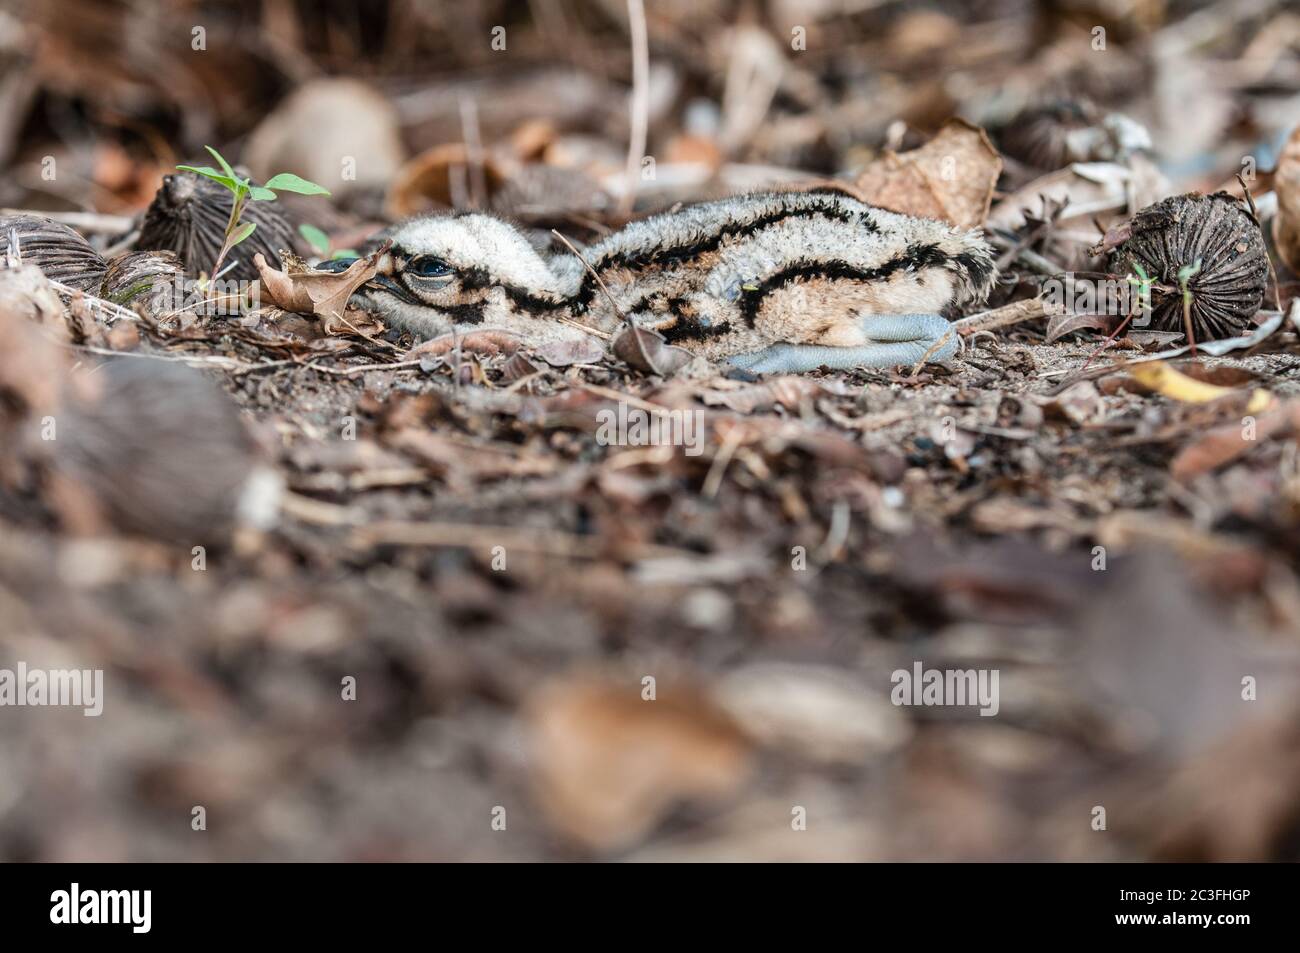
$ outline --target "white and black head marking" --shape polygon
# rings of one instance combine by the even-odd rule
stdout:
[[[502,316],[497,312],[524,304],[541,311],[563,307],[554,276],[517,228],[498,218],[481,214],[415,217],[378,235],[376,240],[391,239],[392,247],[379,261],[379,273],[357,294],[362,304],[386,316],[393,324],[425,338],[450,331],[453,325],[489,323]]]
[[[922,359],[947,360],[957,347],[942,314],[985,298],[995,280],[992,254],[978,232],[872,207],[835,190],[747,195],[705,203],[635,222],[586,249],[589,268],[571,254],[544,260],[513,225],[483,213],[422,217],[397,225],[379,237],[393,240],[376,278],[361,290],[362,302],[397,326],[426,338],[449,332],[457,325],[502,327],[542,338],[583,334],[557,318],[569,318],[607,333],[617,330],[625,315],[710,360],[729,359],[758,370],[805,370],[820,366],[888,366]]]

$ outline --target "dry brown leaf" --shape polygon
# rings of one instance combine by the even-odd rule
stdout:
[[[355,321],[345,318],[348,301],[356,289],[376,275],[379,260],[392,245],[386,242],[371,254],[354,262],[343,272],[314,271],[293,254],[282,253],[283,271],[269,266],[261,254],[255,255],[254,262],[261,276],[262,289],[273,304],[288,311],[319,316],[327,333],[358,329]]]
[[[518,336],[512,332],[495,329],[486,329],[464,334],[447,334],[418,344],[404,354],[402,360],[407,361],[443,357],[454,351],[458,345],[463,353],[478,353],[486,355],[495,355],[499,354],[512,355],[518,350],[520,343]]]
[[[646,374],[656,374],[666,377],[670,376],[692,361],[693,356],[683,348],[667,344],[663,336],[654,331],[643,328],[626,328],[615,337],[611,346],[614,355],[635,369]]]
[[[657,699],[643,700],[640,682],[631,679],[621,682],[590,676],[574,676],[550,685],[531,703],[529,715],[535,781],[539,800],[552,826],[572,840],[593,849],[612,850],[635,845],[680,801],[727,798],[738,790],[750,772],[750,743],[735,722],[706,693],[688,686],[659,684]]]
[[[1274,186],[1278,201],[1278,212],[1273,221],[1273,236],[1279,255],[1291,270],[1300,275],[1300,126],[1290,136],[1280,156],[1275,175]]]
[[[1178,453],[1170,464],[1171,475],[1177,480],[1186,481],[1222,466],[1244,455],[1264,442],[1282,434],[1293,433],[1300,422],[1300,404],[1288,402],[1259,416],[1252,431],[1240,422],[1234,422],[1210,429]]]
[[[1113,317],[1105,314],[1080,314],[1069,312],[1063,312],[1052,316],[1047,326],[1045,342],[1050,344],[1055,342],[1067,334],[1084,329],[1089,329],[1109,332],[1115,322]]]
[[[969,228],[981,225],[987,216],[995,187],[1002,168],[1002,161],[983,129],[960,119],[952,119],[930,141],[920,148],[901,154],[888,151],[859,174],[855,186],[871,203],[897,212],[947,221],[959,227]]]

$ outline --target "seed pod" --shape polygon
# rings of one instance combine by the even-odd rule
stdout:
[[[1190,295],[1189,315],[1196,340],[1230,337],[1244,333],[1263,302],[1269,271],[1267,255],[1259,223],[1240,200],[1222,191],[1208,196],[1193,193],[1167,198],[1138,212],[1128,226],[1129,236],[1111,254],[1108,267],[1112,274],[1141,280],[1140,268],[1153,283],[1151,330],[1185,331],[1183,286]],[[1183,269],[1194,270],[1189,277],[1179,278]]]
[[[233,199],[231,193],[218,183],[193,173],[168,174],[145,215],[136,245],[137,250],[169,250],[181,256],[187,276],[196,277],[211,271],[223,243]],[[252,262],[255,255],[261,253],[270,261],[277,260],[280,249],[297,250],[298,242],[293,226],[277,208],[275,202],[249,201],[244,208],[241,221],[256,223],[256,231],[228,254],[223,270],[233,261],[233,267],[223,277],[233,280],[255,280],[259,275]]]
[[[112,302],[129,308],[134,301],[152,299],[171,301],[179,284],[183,268],[181,260],[175,253],[168,251],[137,251],[118,256],[110,261],[99,292],[100,296]]]
[[[0,217],[0,260],[10,253],[10,235],[16,234],[18,245],[17,253],[24,264],[34,264],[50,279],[88,293],[95,293],[100,286],[107,266],[103,258],[79,233],[64,224],[35,215],[12,215]]]
[[[118,359],[105,364],[93,378],[99,392],[65,412],[59,421],[58,443],[52,463],[62,474],[88,489],[116,528],[188,545],[221,544],[229,539],[251,494],[256,496],[261,472],[255,447],[232,400],[204,373],[178,364],[136,359]]]
[[[1060,169],[1075,162],[1112,161],[1133,152],[1151,148],[1151,141],[1147,129],[1121,113],[1104,114],[1087,99],[1057,101],[1027,109],[1018,114],[999,134],[1000,145],[1006,154],[1037,169],[1048,171]]]

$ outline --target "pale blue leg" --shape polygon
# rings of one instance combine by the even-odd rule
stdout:
[[[957,333],[951,331],[951,324],[940,314],[921,314],[866,315],[861,318],[864,328],[873,340],[868,344],[852,347],[779,343],[758,351],[732,356],[730,363],[753,373],[802,373],[824,366],[842,370],[857,367],[890,367],[913,364],[921,360],[940,338],[948,334],[948,339],[930,355],[930,361],[945,361],[955,355],[958,347]]]

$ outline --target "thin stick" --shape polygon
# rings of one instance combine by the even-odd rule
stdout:
[[[701,494],[708,499],[715,498],[720,488],[728,466],[736,451],[744,440],[744,427],[738,424],[729,428],[721,447],[715,457],[702,485]]]
[[[62,223],[85,232],[100,233],[118,233],[130,230],[134,221],[131,217],[87,212],[72,212],[44,211],[9,208],[2,208],[0,214],[7,215],[31,215]]]
[[[476,101],[468,95],[462,95],[459,100],[459,109],[470,179],[470,201],[473,208],[480,209],[487,207],[488,195],[484,161],[484,148],[481,138]]]
[[[1266,248],[1266,259],[1269,269],[1270,276],[1273,282],[1276,310],[1283,311],[1280,295],[1280,285],[1271,257]],[[1253,216],[1258,220],[1258,215],[1251,191],[1241,173],[1237,173],[1236,178],[1241,186]]]
[[[653,403],[613,389],[581,381],[574,381],[579,387],[593,394],[617,401],[626,403],[630,406],[638,408],[652,414],[663,416],[671,415],[671,410],[663,405]]]
[[[107,316],[111,314],[114,319],[123,319],[135,321],[140,321],[140,316],[134,312],[110,301],[72,287],[53,279],[47,279],[54,288],[62,295],[71,298],[80,295],[88,307],[97,308]],[[113,320],[106,320],[106,324],[111,327]]]
[[[624,194],[620,200],[619,211],[625,216],[630,213],[635,201],[647,139],[649,104],[649,62],[647,30],[643,0],[627,0],[627,4],[633,60],[633,86],[631,100],[631,125],[626,168],[626,180]]]
[[[552,229],[552,234],[561,240],[580,261],[596,281],[619,317],[623,320],[631,332],[640,354],[655,375],[664,376],[649,356],[640,337],[639,330],[633,321],[622,309],[599,274],[571,242],[557,230]]]
[[[1047,312],[1046,306],[1041,298],[1030,298],[1008,304],[993,310],[963,318],[952,322],[953,329],[964,338],[977,332],[1014,325],[1045,316]]]

